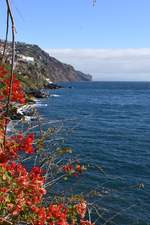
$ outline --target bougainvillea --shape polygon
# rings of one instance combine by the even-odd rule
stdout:
[[[0,81],[1,79],[0,84],[1,85],[0,92],[0,100],[4,100],[9,97],[8,96],[10,92],[10,88],[11,88],[11,101],[13,102],[17,102],[23,104],[25,103],[25,96],[23,91],[21,87],[21,85],[18,79],[17,80],[15,73],[13,76],[12,83],[12,87],[10,87],[11,81],[9,80],[11,79],[9,74],[5,69],[5,68],[1,66],[0,69]]]
[[[29,133],[25,135],[18,131],[18,133],[8,136],[5,128],[11,120],[6,113],[6,107],[8,99],[8,95],[10,95],[10,104],[15,103],[23,104],[26,102],[24,93],[18,80],[14,74],[12,84],[12,90],[10,90],[10,77],[9,72],[2,66],[0,66],[0,137],[0,224],[18,224],[22,223],[36,225],[43,225],[47,224],[52,225],[73,225],[77,224],[84,225],[93,225],[90,221],[86,220],[87,206],[86,201],[82,200],[75,203],[54,202],[44,205],[43,199],[47,192],[45,188],[45,183],[46,181],[44,171],[38,166],[33,166],[30,170],[26,168],[20,158],[20,153],[22,152],[26,155],[37,154],[34,150],[34,133]],[[61,172],[65,174],[71,175],[80,174],[84,168],[78,163],[74,164],[67,164],[63,166]]]

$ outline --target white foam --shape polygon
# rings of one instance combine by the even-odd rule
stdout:
[[[37,103],[33,105],[36,107],[47,107],[49,105],[47,104],[41,103]]]
[[[50,97],[60,97],[60,95],[55,94],[51,94]]]
[[[25,121],[31,121],[32,117],[30,116],[24,116]]]

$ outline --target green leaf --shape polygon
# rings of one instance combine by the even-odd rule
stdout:
[[[4,83],[0,82],[0,89],[1,89],[6,85]]]

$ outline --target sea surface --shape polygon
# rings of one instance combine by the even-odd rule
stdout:
[[[115,224],[124,225],[129,224],[150,225],[150,82],[82,82],[80,83],[62,83],[66,88],[48,92],[52,95],[47,99],[41,100],[37,107],[40,114],[46,121],[49,121],[49,126],[53,123],[60,123],[62,127],[62,138],[64,138],[64,144],[72,147],[77,158],[87,165],[88,169],[83,178],[77,178],[76,191],[82,191],[92,196],[92,190],[96,195],[94,200],[90,199],[91,203],[94,203],[100,219],[98,219],[96,224]]]

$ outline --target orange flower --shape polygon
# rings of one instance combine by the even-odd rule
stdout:
[[[80,201],[82,202],[78,203],[75,207],[79,216],[83,219],[85,216],[87,209],[87,205],[85,201]]]

